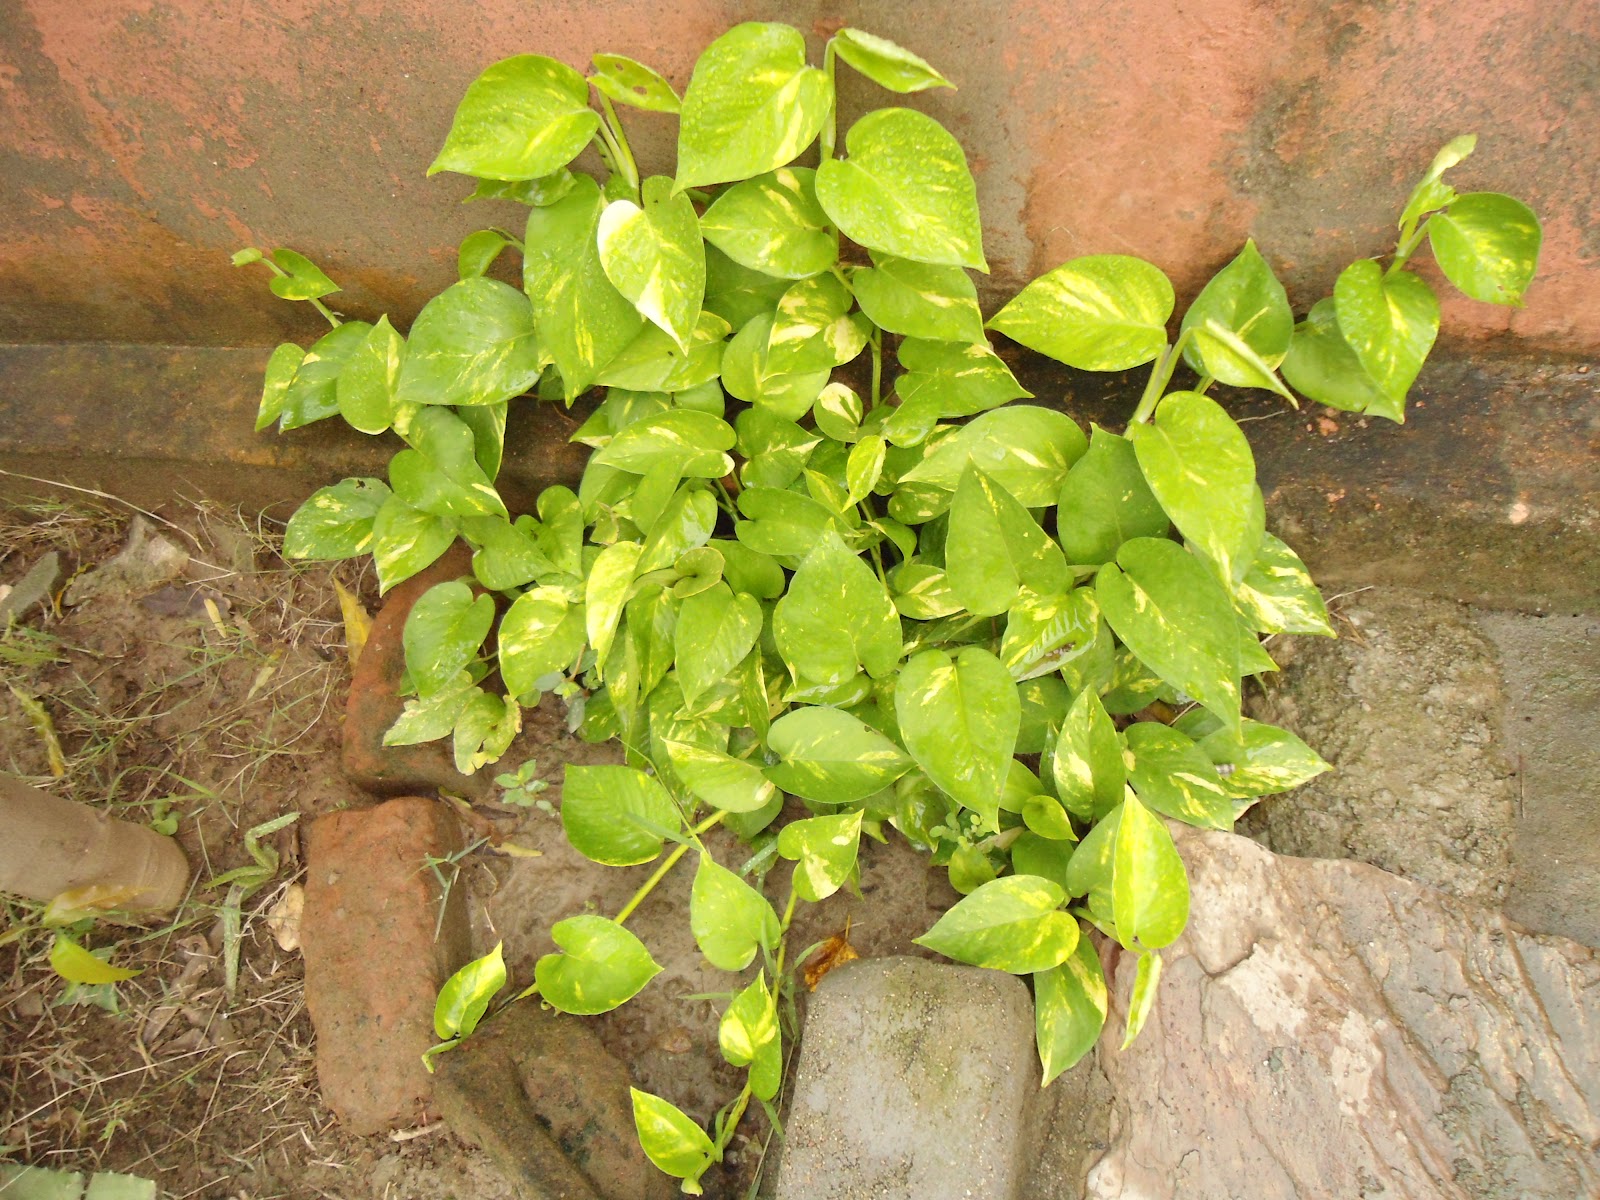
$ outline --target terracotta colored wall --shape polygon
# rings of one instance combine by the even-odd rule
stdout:
[[[462,0],[8,0],[0,5],[0,341],[103,340],[257,344],[315,330],[295,308],[270,300],[257,274],[234,272],[225,256],[239,244],[288,244],[313,256],[347,286],[343,309],[405,317],[453,277],[454,241],[477,225],[517,219],[507,206],[459,206],[465,180],[423,176],[464,86],[484,64],[516,51],[547,52],[582,68],[594,50],[616,50],[654,63],[681,85],[699,48],[733,21],[782,18],[818,35],[848,22],[902,41],[941,67],[961,88],[911,99],[947,123],[966,146],[978,174],[995,301],[1032,275],[1078,253],[1127,252],[1154,259],[1189,293],[1253,233],[1303,309],[1351,256],[1384,250],[1409,183],[1449,135],[1477,130],[1481,149],[1457,178],[1462,188],[1510,190],[1532,203],[1546,223],[1544,266],[1525,309],[1514,313],[1446,300],[1447,329],[1518,334],[1530,346],[1592,351],[1600,338],[1600,3],[1541,0],[1168,0],[1028,0],[745,3],[738,0]],[[672,121],[630,114],[646,167],[667,168]],[[853,79],[843,99],[846,115],[892,101]]]

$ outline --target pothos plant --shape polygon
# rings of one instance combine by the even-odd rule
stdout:
[[[932,65],[889,41],[849,28],[830,38],[818,69],[795,28],[754,22],[730,29],[700,56],[682,100],[663,76],[630,58],[599,54],[588,77],[551,58],[525,54],[494,64],[470,85],[433,167],[477,178],[473,199],[527,206],[525,230],[481,229],[460,245],[459,280],[424,306],[407,333],[330,312],[334,282],[292,250],[240,252],[272,269],[277,295],[313,304],[334,327],[307,351],[288,343],[271,355],[258,424],[288,430],[337,415],[364,433],[399,435],[387,479],[349,479],[315,493],[288,522],[285,553],[320,560],[372,554],[383,590],[432,564],[458,539],[472,548],[472,576],[432,586],[403,629],[411,697],[388,743],[451,738],[463,772],[497,760],[517,735],[523,709],[553,691],[582,737],[620,742],[627,765],[568,767],[559,804],[566,837],[592,861],[621,868],[658,864],[619,913],[559,920],[527,990],[563,1012],[594,1015],[626,1003],[660,970],[626,922],[668,872],[693,854],[692,933],[712,965],[749,975],[730,995],[718,1037],[724,1057],[749,1071],[743,1089],[705,1129],[662,1097],[632,1092],[639,1136],[650,1160],[695,1193],[753,1099],[769,1106],[780,1091],[792,916],[855,880],[859,839],[903,837],[946,871],[962,898],[918,942],[954,960],[1031,977],[1046,1083],[1093,1047],[1109,1007],[1094,930],[1138,959],[1124,1039],[1136,1036],[1155,998],[1161,957],[1188,920],[1189,885],[1163,818],[1224,830],[1258,797],[1292,788],[1328,766],[1294,734],[1242,715],[1242,681],[1276,668],[1262,636],[1332,633],[1322,599],[1293,550],[1267,531],[1249,443],[1210,389],[1217,382],[1398,420],[1440,323],[1434,291],[1408,264],[1425,240],[1450,283],[1479,301],[1516,305],[1534,272],[1541,231],[1528,207],[1502,194],[1455,192],[1442,177],[1474,149],[1471,135],[1445,146],[1405,205],[1393,254],[1354,262],[1301,322],[1253,242],[1208,282],[1169,338],[1175,290],[1157,266],[1124,254],[1083,256],[1047,272],[985,321],[969,271],[986,271],[973,177],[956,139],[921,111],[886,106],[858,118],[838,145],[835,76],[841,62],[897,94],[952,86]],[[599,395],[573,439],[593,449],[577,488],[545,488],[533,513],[511,514],[495,487],[508,419],[533,398],[570,404]],[[1120,434],[1034,403],[987,339],[989,329],[1074,368],[1117,372],[1153,363],[1148,385]],[[498,951],[453,979],[439,1000],[441,1049],[471,1030],[506,977]],[[676,175],[642,176],[616,106],[679,114]],[[714,859],[703,838],[721,824],[757,847],[744,876]],[[489,274],[508,251],[521,259],[521,290]],[[775,859],[795,864],[772,898],[763,890]],[[592,145],[604,170],[572,168]],[[1171,390],[1180,365],[1198,381]]]

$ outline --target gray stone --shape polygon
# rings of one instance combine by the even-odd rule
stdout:
[[[1500,650],[1507,701],[1504,742],[1516,770],[1517,797],[1512,880],[1505,907],[1508,916],[1529,927],[1600,947],[1600,737],[1600,615],[1565,613],[1542,616],[1513,612],[1480,613],[1480,622]]]
[[[1380,1197],[1384,1200],[1563,1200],[1600,1194],[1600,963],[1595,951],[1565,939],[1530,934],[1494,912],[1361,864],[1280,858],[1235,835],[1176,828],[1194,892],[1189,930],[1167,950],[1159,1000],[1140,1038],[1124,1053],[1102,1042],[1099,1058],[1115,1093],[1110,1149],[1088,1176],[1090,1200],[1308,1200],[1312,1197]],[[1119,951],[1111,960],[1112,1028],[1124,1021],[1135,961]]]
[[[778,1200],[957,1200],[1005,1200],[1018,1195],[1026,1167],[1023,1157],[1026,1109],[1038,1086],[1031,997],[1020,979],[998,972],[902,956],[853,962],[828,974],[810,999],[777,1187]]]
[[[1280,853],[1308,857],[1357,859],[1460,896],[1493,903],[1503,899],[1509,886],[1515,783],[1499,737],[1504,698],[1497,655],[1468,610],[1448,601],[1402,591],[1373,589],[1342,606],[1338,640],[1299,638],[1270,647],[1286,667],[1253,714],[1296,732],[1335,767],[1289,795],[1265,801],[1247,813],[1239,829]]]

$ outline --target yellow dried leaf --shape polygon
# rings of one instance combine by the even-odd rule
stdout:
[[[42,923],[50,927],[67,926],[85,918],[97,916],[104,912],[124,907],[128,901],[141,894],[142,888],[125,885],[93,884],[64,891],[55,896],[48,904],[41,917]]]
[[[58,737],[50,715],[39,700],[13,685],[8,685],[12,694],[44,744],[51,773],[58,779],[65,774],[65,761]]]
[[[533,858],[542,856],[542,851],[522,846],[513,842],[506,841],[494,846],[494,852],[516,858]]]
[[[348,657],[351,667],[355,666],[370,634],[372,620],[355,595],[335,580],[334,586],[339,602],[345,630]]]
[[[803,966],[802,973],[808,991],[813,991],[827,973],[848,962],[858,959],[859,955],[848,941],[850,921],[847,917],[845,929],[840,933],[825,940]]]

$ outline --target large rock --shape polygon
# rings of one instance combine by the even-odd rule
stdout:
[[[1531,935],[1498,914],[1361,864],[1280,858],[1234,835],[1183,829],[1178,835],[1193,887],[1189,929],[1168,951],[1157,1007],[1134,1047],[1119,1054],[1103,1042],[1099,1057],[1116,1095],[1110,1149],[1089,1174],[1088,1196],[1100,1200],[1378,1198],[1385,1200],[1560,1200],[1600,1194],[1600,965],[1596,952],[1561,938]],[[1113,965],[1113,1029],[1123,1020],[1135,965],[1131,955],[1119,955]]]
[[[1517,785],[1499,739],[1504,700],[1497,653],[1467,610],[1450,602],[1403,591],[1371,590],[1344,605],[1339,640],[1300,638],[1274,650],[1286,664],[1281,679],[1273,680],[1255,715],[1296,732],[1336,768],[1294,792],[1256,805],[1239,828],[1279,853],[1310,857],[1357,859],[1460,896],[1492,903],[1504,899],[1512,875],[1511,848]]]
[[[776,1193],[780,1200],[928,1200],[963,1197],[1003,1200],[1017,1196],[1026,1171],[1023,1142],[1027,1104],[1038,1089],[1031,998],[1020,979],[998,972],[901,956],[852,962],[828,974],[810,999]]]

